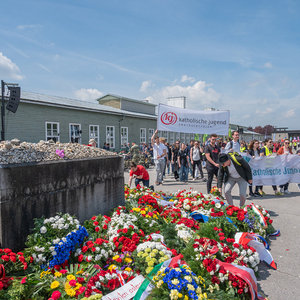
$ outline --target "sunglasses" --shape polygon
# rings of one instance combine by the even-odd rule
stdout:
[[[284,144],[289,144],[289,142],[284,142]]]

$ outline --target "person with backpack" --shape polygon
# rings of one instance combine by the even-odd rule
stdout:
[[[224,153],[219,156],[219,165],[220,163],[218,178],[218,184],[219,192],[222,193],[222,185],[224,181],[224,189],[225,197],[229,205],[233,205],[233,199],[231,193],[232,189],[236,183],[239,185],[240,197],[240,207],[244,206],[246,201],[246,197],[247,183],[252,184],[253,180],[252,179],[252,172],[250,167],[246,160],[236,152],[226,154]]]
[[[232,133],[232,137],[233,139],[226,144],[225,150],[227,150],[231,152],[240,152],[241,144],[240,146],[239,139],[239,135],[238,131],[233,131]]]
[[[177,181],[179,180],[179,176],[178,172],[179,168],[178,163],[178,153],[180,149],[180,142],[181,141],[177,140],[173,149],[172,150],[172,162],[174,175],[174,179]]]
[[[207,191],[208,195],[211,191],[211,187],[214,174],[217,178],[219,169],[218,158],[220,153],[220,149],[219,148],[216,144],[217,139],[217,135],[215,134],[211,134],[210,142],[211,143],[206,146],[205,147],[205,155],[207,160],[206,163],[206,167],[208,176],[207,183]]]

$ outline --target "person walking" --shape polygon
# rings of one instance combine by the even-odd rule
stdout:
[[[201,159],[202,153],[199,145],[199,141],[195,141],[194,144],[194,145],[190,150],[190,161],[192,166],[192,170],[193,182],[195,179],[196,167],[198,167],[201,176],[201,180],[204,181],[205,181],[202,168]]]
[[[178,168],[179,170],[178,161],[178,153],[180,149],[180,142],[181,141],[177,140],[173,149],[172,150],[172,161],[174,176],[175,180],[178,181],[179,179]]]
[[[208,176],[207,183],[207,193],[209,194],[211,190],[212,181],[213,179],[214,174],[217,178],[219,169],[218,158],[220,153],[220,149],[219,148],[216,144],[217,139],[217,135],[215,134],[211,134],[210,142],[211,143],[206,146],[205,147],[205,155],[207,160],[206,163],[206,167]]]
[[[260,152],[260,156],[265,156],[267,157],[272,155],[273,145],[272,139],[271,138],[267,138],[265,141],[265,146],[261,148]],[[277,190],[277,186],[276,185],[272,185],[272,187],[274,191],[275,195],[279,196],[283,194],[281,192]]]
[[[167,149],[168,149],[167,154],[168,159],[167,168],[167,173],[169,176],[170,172],[170,168],[172,157],[171,146],[170,148],[169,143],[166,143]]]
[[[240,152],[241,144],[240,146],[239,139],[239,135],[238,131],[233,131],[232,134],[232,140],[227,143],[225,149],[226,150],[233,152]]]
[[[279,149],[277,153],[279,155],[286,155],[293,154],[291,148],[289,146],[289,140],[287,139],[285,140],[284,141],[284,146],[280,148]],[[282,193],[291,194],[291,193],[288,189],[289,183],[287,182],[286,184],[278,186],[280,187],[280,192]]]
[[[129,176],[130,176],[129,180],[128,185],[130,188],[133,178],[135,179],[135,186],[136,186],[141,182],[143,182],[143,186],[145,187],[149,187],[149,174],[145,168],[143,166],[135,164],[134,162],[131,162],[130,167],[130,172]]]
[[[239,185],[240,199],[240,207],[244,206],[246,201],[246,197],[247,183],[252,184],[253,180],[252,179],[252,173],[251,169],[249,165],[244,158],[239,155],[235,155],[234,153],[230,153],[226,154],[224,153],[219,156],[219,165],[220,163],[218,178],[218,184],[219,192],[222,193],[222,185],[224,181],[224,189],[225,197],[229,205],[233,205],[233,199],[231,193],[232,189],[236,183]]]
[[[190,156],[191,148],[193,148],[195,143],[195,141],[194,140],[190,140],[190,145],[188,145],[186,149],[187,151],[188,158],[189,164],[189,170],[191,177],[193,174],[192,165]]]
[[[181,148],[178,153],[178,157],[179,175],[180,181],[183,182],[187,183],[188,181],[188,169],[189,165],[187,152],[185,143],[181,143]]]
[[[249,145],[248,154],[254,159],[260,157],[259,142],[259,141],[255,139],[251,141]],[[256,197],[260,196],[262,197],[263,195],[262,186],[257,186],[255,187],[255,191],[253,194],[253,189],[251,184],[249,187],[249,192],[250,196]]]
[[[151,138],[151,144],[153,148],[153,156],[155,164],[156,170],[156,179],[155,184],[157,185],[161,184],[162,186],[163,174],[164,169],[165,165],[165,162],[166,150],[164,145],[160,143],[159,137],[155,135],[158,133],[158,130],[156,130]]]

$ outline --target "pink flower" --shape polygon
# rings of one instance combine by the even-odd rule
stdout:
[[[25,277],[21,280],[21,284],[27,283],[26,282],[27,277]]]
[[[75,281],[77,280],[70,280],[69,283],[69,285],[75,287],[77,282]]]
[[[63,274],[67,273],[67,270],[61,269],[63,270],[58,271]]]
[[[60,298],[61,296],[61,292],[57,291],[54,291],[51,296],[51,299],[56,300]]]

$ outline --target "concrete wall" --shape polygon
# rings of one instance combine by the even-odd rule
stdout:
[[[1,165],[0,172],[0,248],[8,247],[14,250],[21,250],[24,246],[26,238],[34,224],[34,218],[40,218],[41,216],[50,217],[59,212],[75,215],[82,222],[98,214],[105,214],[119,205],[124,205],[124,171],[123,158],[119,156],[107,156],[105,157],[54,162],[36,163],[9,165]]]

